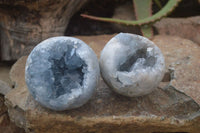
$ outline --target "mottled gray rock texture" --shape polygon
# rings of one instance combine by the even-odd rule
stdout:
[[[114,89],[118,93],[123,95],[132,97],[137,96],[145,95],[153,91],[158,85],[162,79],[165,72],[165,65],[164,58],[159,48],[152,42],[146,38],[141,36],[136,35],[127,33],[120,33],[114,37],[108,42],[104,48],[101,53],[100,62],[101,73],[103,78],[110,87]]]
[[[44,106],[51,109],[56,110],[62,110],[75,108],[79,107],[87,102],[91,97],[97,85],[99,77],[99,69],[98,60],[95,54],[91,48],[86,44],[82,41],[78,39],[70,37],[54,37],[46,40],[37,45],[30,54],[27,60],[26,65],[26,70],[25,75],[26,83],[30,92],[35,99],[37,101]]]

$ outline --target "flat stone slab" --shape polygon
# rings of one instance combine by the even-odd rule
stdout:
[[[25,83],[24,76],[25,64],[27,57],[25,56],[19,59],[13,66],[10,72],[10,77],[13,83],[15,83],[15,88],[6,94],[5,98],[10,118],[19,126],[24,128],[26,132],[35,133],[61,133],[65,132],[72,133],[77,133],[96,132],[100,133],[109,132],[121,133],[132,132],[142,133],[165,132],[185,132],[198,133],[200,129],[200,51],[200,47],[191,41],[177,37],[163,36],[156,36],[153,40],[163,52],[166,62],[166,73],[164,78],[159,87],[149,95],[133,98],[124,97],[115,93],[101,80],[94,96],[87,104],[77,109],[59,112],[49,110],[41,106],[36,102],[34,100],[28,91]],[[109,39],[113,37],[113,35],[100,35],[102,36],[78,37],[84,41],[92,47],[99,57],[101,51]]]

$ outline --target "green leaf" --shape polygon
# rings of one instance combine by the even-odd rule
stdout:
[[[153,36],[153,30],[151,25],[144,25],[140,27],[142,28],[141,29],[143,36],[144,36],[148,38],[152,38]]]
[[[152,16],[152,0],[133,0],[134,8],[137,21],[138,20],[148,18],[148,17]],[[142,26],[141,27],[141,31],[143,35],[144,36],[148,38],[151,38],[153,35],[153,30],[151,26],[152,25],[144,25]]]
[[[137,20],[143,19],[148,17],[152,16],[152,0],[133,0],[134,8],[136,15]]]
[[[154,22],[169,14],[176,6],[180,0],[169,0],[169,2],[158,12],[152,16],[150,17],[139,20],[134,21],[130,21],[118,19],[114,19],[110,18],[99,17],[91,16],[92,15],[81,14],[81,16],[87,18],[91,19],[96,20],[107,22],[111,22],[116,23],[127,25],[140,25],[138,26]]]

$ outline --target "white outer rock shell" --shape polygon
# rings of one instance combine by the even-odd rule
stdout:
[[[165,65],[164,58],[159,48],[151,41],[144,37],[137,35],[126,33],[120,33],[114,37],[108,42],[104,48],[101,53],[100,62],[100,67],[102,76],[106,83],[116,92],[123,95],[131,97],[140,96],[145,95],[153,91],[158,85],[162,79],[164,75],[165,69]],[[144,67],[144,65],[138,63],[139,60],[133,63],[130,71],[120,71],[119,69],[120,65],[121,65],[126,61],[127,57],[133,56],[136,52],[137,50],[145,48],[146,50],[146,55],[154,56],[156,60],[154,65],[152,66],[148,66]]]

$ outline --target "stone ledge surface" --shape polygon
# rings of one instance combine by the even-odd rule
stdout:
[[[198,133],[200,129],[200,59],[200,47],[191,41],[177,37],[167,36],[156,36],[153,40],[163,52],[166,62],[166,70],[169,74],[170,78],[161,83],[159,87],[155,91],[148,95],[135,98],[128,98],[117,94],[111,91],[101,79],[95,94],[89,102],[83,106],[77,109],[67,111],[57,112],[41,107],[32,97],[29,93],[26,86],[24,78],[24,69],[27,56],[22,57],[15,63],[10,72],[10,77],[15,86],[15,89],[11,90],[6,96],[5,102],[8,108],[9,115],[12,121],[16,123],[19,126],[24,128],[26,132],[35,133],[61,133],[66,132],[70,133],[87,132],[100,132],[98,133],[109,132],[117,133],[126,132],[139,132],[143,133],[162,132],[185,132]],[[92,47],[99,57],[101,51],[106,43],[113,35],[100,35],[102,36],[78,37],[84,41]]]

